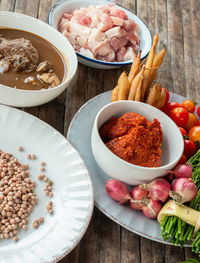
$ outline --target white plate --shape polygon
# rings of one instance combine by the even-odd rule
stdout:
[[[123,10],[127,14],[128,18],[132,19],[137,24],[138,24],[140,32],[140,50],[142,50],[141,57],[141,59],[144,59],[148,54],[152,43],[152,39],[151,34],[149,30],[143,21],[137,16],[128,10],[124,8],[109,0],[60,0],[53,6],[49,12],[48,19],[48,23],[56,29],[58,28],[58,25],[60,18],[64,12],[68,12],[68,13],[72,12],[75,8],[86,7],[90,5],[107,5],[112,3],[113,4],[117,6],[117,8]],[[96,68],[105,69],[117,68],[123,66],[132,64],[132,60],[127,61],[123,62],[106,62],[94,59],[92,59],[79,53],[80,52],[76,52],[79,62],[80,62],[85,65],[88,66]]]
[[[93,210],[93,190],[91,180],[87,169],[83,161],[78,153],[64,137],[52,127],[31,115],[19,110],[5,106],[0,105],[0,148],[15,155],[21,163],[28,163],[30,166],[30,178],[37,183],[36,192],[39,199],[39,203],[34,209],[30,217],[27,231],[20,231],[19,240],[16,244],[12,239],[0,241],[0,263],[41,263],[56,262],[69,253],[78,243],[85,232],[90,221]],[[53,181],[53,189],[54,195],[53,199],[54,215],[51,216],[47,214],[46,206],[50,198],[44,195],[43,189],[45,184],[37,179],[38,174],[40,174],[40,163],[43,161],[47,162],[45,174]],[[45,217],[45,223],[36,230],[31,226],[33,221],[41,216]],[[29,161],[25,158],[26,154],[35,154],[38,159]],[[20,145],[24,147],[24,151],[20,153],[17,149]]]
[[[94,121],[96,115],[99,110],[104,106],[110,102],[111,92],[112,91],[108,91],[97,96],[92,99],[85,104],[81,108],[74,117],[71,123],[69,128],[67,137],[80,153],[86,164],[91,175],[94,189],[94,193],[95,205],[106,215],[114,221],[122,226],[135,233],[146,238],[166,244],[171,244],[171,243],[162,239],[161,236],[160,224],[155,220],[148,219],[147,217],[143,216],[142,212],[133,210],[127,205],[119,205],[114,201],[106,194],[105,187],[105,183],[109,178],[100,168],[97,164],[93,156],[91,149],[91,134]],[[175,94],[171,94],[171,101],[182,102],[185,98],[181,96]]]

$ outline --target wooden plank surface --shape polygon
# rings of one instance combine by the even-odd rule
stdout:
[[[158,32],[160,40],[158,46],[158,50],[167,46],[167,53],[162,67],[159,73],[159,81],[170,91],[193,98],[200,102],[200,15],[199,0],[187,0],[183,2],[179,0],[118,0],[117,3],[126,7],[137,14],[148,26],[152,34]],[[148,240],[137,235],[121,227],[108,218],[95,208],[91,222],[85,235],[81,241],[72,252],[60,261],[63,263],[178,263],[192,254],[189,248],[185,249],[169,246]],[[58,98],[42,106],[23,109],[26,111],[38,117],[51,125],[65,135],[71,120],[76,112],[86,101],[99,94],[114,87],[122,70],[128,70],[127,67],[117,70],[98,70],[85,67],[79,63],[77,75],[71,88],[61,94]],[[4,10],[13,11],[26,14],[40,19],[46,22],[49,9],[56,3],[56,0],[0,0],[0,10]]]

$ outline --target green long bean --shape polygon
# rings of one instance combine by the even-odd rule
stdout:
[[[176,245],[180,245],[183,246],[185,242],[191,241],[192,237],[193,237],[194,227],[188,224],[187,224],[177,217],[175,216],[165,216],[163,219],[161,226],[162,233],[161,234],[162,238],[165,240],[171,239],[171,242]],[[190,202],[191,203],[185,204],[187,205],[194,209],[198,211],[200,211],[200,149],[193,157],[189,159],[187,163],[192,165],[193,171],[193,173],[192,178],[198,189],[198,193],[195,199]],[[200,231],[198,231],[192,244],[192,251],[200,255]],[[191,261],[185,261],[181,263],[200,263],[197,259],[188,259]]]

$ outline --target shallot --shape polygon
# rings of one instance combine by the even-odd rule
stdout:
[[[133,188],[131,192],[131,196],[132,198],[129,203],[132,208],[138,210],[142,210],[143,207],[147,204],[146,200],[147,200],[148,193],[145,189],[141,189],[137,186]]]
[[[125,203],[129,200],[131,199],[130,192],[128,188],[124,183],[113,179],[108,179],[106,183],[105,188],[108,194],[112,199],[116,201],[120,204],[124,204]]]
[[[157,217],[159,213],[162,208],[162,206],[160,202],[159,201],[155,201],[151,199],[149,199],[148,204],[145,206],[144,206],[142,210],[144,215],[149,218],[153,218],[152,219]]]
[[[160,179],[157,179],[148,184],[143,184],[139,186],[140,189],[144,189],[148,191],[148,195],[152,200],[156,201],[160,201],[165,202],[169,196],[169,193],[171,189],[171,185],[167,182],[168,181],[162,178],[158,178]]]
[[[174,170],[169,172],[170,174],[174,174],[176,178],[192,178],[192,166],[189,164],[178,164],[174,169]]]
[[[174,199],[179,203],[181,204],[193,200],[196,196],[198,192],[198,189],[194,182],[189,178],[180,178],[176,180],[175,181],[173,185],[173,191],[170,191],[170,196]]]

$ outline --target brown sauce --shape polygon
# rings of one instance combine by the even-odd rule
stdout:
[[[42,62],[46,61],[50,62],[51,66],[49,70],[44,72],[37,72],[36,69],[32,70],[25,69],[16,70],[16,68],[12,68],[4,72],[0,71],[0,84],[14,88],[26,90],[39,90],[43,89],[52,88],[51,84],[46,82],[42,81],[39,76],[45,73],[56,75],[60,82],[61,83],[64,79],[66,75],[66,65],[64,61],[62,56],[56,48],[46,40],[34,34],[25,31],[13,29],[5,28],[0,28],[0,37],[6,40],[13,40],[22,38],[30,41],[34,49],[38,52],[39,56],[37,63],[38,65]],[[34,79],[34,83],[29,81],[27,83],[27,79]],[[0,49],[0,63],[2,58]]]

